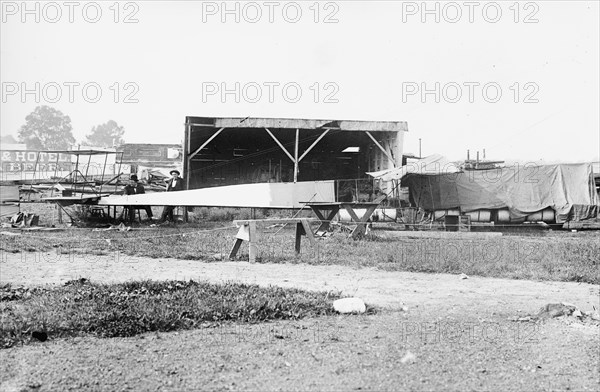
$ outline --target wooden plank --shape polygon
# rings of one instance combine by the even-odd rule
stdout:
[[[195,156],[204,148],[215,138],[226,128],[221,128],[216,132],[206,141],[197,149],[191,154],[188,156],[188,160],[192,160],[194,156]]]
[[[237,238],[231,250],[229,255],[229,259],[233,260],[236,256],[243,241],[242,239]]]
[[[372,136],[370,132],[366,131],[366,133],[372,140],[383,153],[385,154],[395,167],[397,166],[395,161],[394,159],[388,151]]]
[[[458,232],[436,231],[388,231],[384,233],[386,237],[410,238],[453,239],[484,239],[489,238],[500,237],[504,234],[500,232]]]
[[[290,159],[292,162],[296,162],[294,158],[280,142],[275,136],[268,128],[264,128],[277,144],[286,154]]]
[[[238,226],[241,225],[246,225],[251,222],[254,222],[264,224],[276,224],[280,223],[284,224],[289,223],[296,223],[304,221],[302,220],[311,221],[318,221],[314,218],[268,218],[266,219],[254,219],[238,220],[234,220],[233,223]]]
[[[600,230],[600,219],[595,219],[597,220],[577,221],[569,221],[564,223],[563,225],[563,229],[576,230],[587,230],[585,229],[594,230]]]
[[[329,131],[329,129],[327,129],[312,143],[298,159],[298,162],[302,161],[302,160],[317,144]]]

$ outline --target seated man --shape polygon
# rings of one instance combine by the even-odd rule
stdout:
[[[130,178],[130,183],[124,187],[124,194],[127,195],[145,194],[145,189],[143,185],[139,181],[137,175],[133,174]],[[129,222],[133,222],[136,206],[130,206],[126,208],[128,208],[129,212]],[[152,219],[153,215],[152,211],[150,206],[141,206],[137,207],[143,209],[147,212],[148,219]]]
[[[167,184],[166,191],[168,192],[179,191],[184,190],[184,186],[183,179],[179,177],[181,173],[177,170],[171,170],[170,173],[172,177],[171,179],[167,180]],[[159,221],[161,224],[167,220],[172,221],[174,220],[173,213],[175,206],[165,206]]]

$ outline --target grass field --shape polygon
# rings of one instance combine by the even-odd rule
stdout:
[[[355,241],[340,232],[319,241],[315,249],[304,238],[300,258],[294,254],[294,232],[292,227],[265,229],[258,250],[260,262],[279,263],[337,264],[359,268],[374,267],[386,270],[438,273],[463,273],[470,275],[505,278],[600,283],[600,232],[543,232],[533,235],[506,235],[501,237],[469,239],[449,238],[389,238],[384,231],[374,230],[365,240]],[[88,228],[67,228],[63,231],[51,232],[24,233],[17,236],[2,236],[1,251],[10,253],[47,252],[53,257],[67,257],[72,254],[108,255],[114,253],[156,258],[175,258],[207,262],[226,259],[234,240],[237,229],[228,224],[215,222],[153,228],[142,226],[128,232],[108,231],[94,231]],[[247,244],[237,253],[241,259],[247,259]]]

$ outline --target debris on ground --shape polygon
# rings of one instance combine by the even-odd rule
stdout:
[[[357,313],[361,314],[366,312],[366,306],[363,300],[359,298],[354,297],[352,298],[345,298],[337,300],[333,302],[333,306],[334,310],[338,312],[343,314],[352,313]]]
[[[577,308],[575,305],[567,303],[551,303],[547,304],[541,308],[537,315],[538,318],[552,318],[559,317],[564,315],[569,316],[573,314]]]
[[[123,223],[118,224],[120,225],[111,225],[110,227],[106,228],[96,228],[91,231],[106,231],[117,230],[121,232],[126,232],[131,230],[131,226],[127,226]]]
[[[537,314],[520,317],[513,317],[508,319],[512,321],[527,322],[536,322],[540,320],[555,318],[561,318],[586,322],[598,323],[600,320],[600,315],[596,310],[587,312],[581,310],[576,305],[569,303],[563,302],[561,303],[551,303],[547,304],[540,309]]]
[[[407,351],[405,355],[402,358],[400,362],[403,364],[409,363],[413,363],[416,361],[416,357],[412,352],[408,351]]]
[[[466,274],[462,273],[459,275],[459,278],[465,280],[463,279],[467,279],[469,278]]]
[[[82,277],[82,278],[70,280],[64,283],[64,286],[75,285],[82,285],[90,282],[89,281],[89,280],[85,278]]]
[[[39,223],[39,216],[32,213],[23,212],[19,212],[10,218],[10,225],[14,228],[26,227],[37,226]]]
[[[3,231],[1,232],[0,233],[2,235],[13,236],[17,236],[21,235],[20,233],[16,233],[12,232]]]

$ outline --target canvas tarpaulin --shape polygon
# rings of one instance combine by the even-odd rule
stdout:
[[[575,221],[597,217],[600,206],[600,202],[595,188],[591,164],[556,164],[546,165],[530,164],[516,165],[487,170],[471,170],[454,173],[428,175],[420,174],[408,174],[402,179],[402,184],[409,187],[411,198],[416,205],[426,210],[440,210],[460,208],[464,213],[480,209],[495,209],[508,208],[512,218],[520,218],[549,207],[556,211],[556,222]]]

